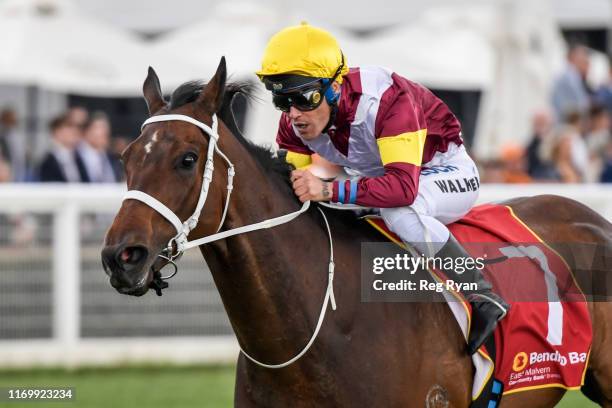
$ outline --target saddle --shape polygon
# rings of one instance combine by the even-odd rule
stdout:
[[[496,408],[503,395],[540,388],[553,387],[578,390],[583,384],[592,340],[591,320],[585,297],[578,286],[566,261],[514,214],[511,208],[503,205],[486,204],[473,208],[464,218],[449,226],[450,231],[461,242],[472,257],[493,260],[484,267],[484,275],[493,285],[495,291],[511,304],[510,312],[499,324],[492,338],[472,357],[475,370],[472,394],[472,407]],[[453,293],[455,300],[448,303],[466,339],[471,321],[469,304],[457,293]],[[406,249],[400,238],[388,229],[381,217],[369,215],[363,219],[391,241]],[[446,281],[446,276],[430,268],[429,273],[438,281]]]

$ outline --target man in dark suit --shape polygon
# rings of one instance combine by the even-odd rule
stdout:
[[[106,114],[102,112],[94,112],[84,127],[84,135],[83,139],[77,148],[77,152],[82,159],[91,183],[115,183],[120,179],[120,175],[117,171],[119,164],[116,158],[109,153],[109,147],[111,140],[111,129],[110,122]]]
[[[66,115],[62,115],[52,120],[50,124],[50,130],[52,138],[52,145],[50,150],[42,160],[38,170],[38,177],[41,182],[89,182],[90,180],[82,160],[76,151],[76,147],[80,141],[80,131],[77,126],[71,123]]]

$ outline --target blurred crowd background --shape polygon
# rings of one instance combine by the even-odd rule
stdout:
[[[531,130],[525,144],[521,144],[511,141],[504,143],[497,156],[490,160],[480,162],[483,182],[516,183],[549,182],[566,183],[612,183],[612,141],[610,132],[611,128],[612,100],[612,68],[608,81],[596,88],[590,86],[587,80],[590,64],[590,49],[583,44],[571,42],[568,46],[566,67],[554,80],[548,97],[550,104],[534,111],[531,118]]]
[[[139,93],[148,65],[157,67],[165,93],[184,81],[211,75],[221,55],[226,55],[233,79],[257,82],[255,74],[265,42],[278,28],[304,20],[328,29],[338,37],[350,65],[382,64],[405,76],[427,86],[448,103],[463,123],[464,139],[481,168],[481,180],[486,183],[612,183],[612,80],[611,45],[612,3],[606,0],[553,0],[435,1],[427,3],[390,1],[387,11],[352,7],[320,4],[302,5],[278,1],[178,1],[171,10],[151,7],[148,2],[97,2],[85,0],[0,0],[0,47],[5,51],[0,62],[0,182],[116,183],[124,180],[119,155],[139,133],[138,127],[146,115],[146,106]],[[273,145],[277,115],[263,91],[255,105],[239,104],[236,115],[245,133],[257,142]]]

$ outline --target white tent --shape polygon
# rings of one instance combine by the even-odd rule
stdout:
[[[493,50],[487,41],[469,26],[450,26],[425,19],[415,23],[386,31],[370,39],[357,43],[353,42],[346,47],[352,65],[380,65],[388,67],[399,74],[433,88],[452,90],[474,90],[481,89],[489,84],[492,79]]]
[[[157,55],[152,55],[150,49],[134,35],[80,13],[72,0],[7,0],[0,3],[0,47],[2,54],[0,61],[0,83],[20,83],[26,85],[37,85],[45,89],[69,93],[117,96],[139,95],[146,72],[147,66],[157,61],[159,66],[167,71],[166,81],[177,83],[179,77],[185,78],[184,72],[189,65],[187,61],[174,59],[169,60]]]
[[[140,50],[137,39],[114,28],[110,28],[80,16],[71,1],[65,0],[42,1],[38,0],[8,0],[0,4],[0,47],[3,51],[3,57],[0,61],[0,81],[37,85],[49,89],[89,93],[114,94],[134,85],[136,71],[124,66],[132,61],[131,55]]]
[[[612,3],[608,0],[555,0],[553,11],[556,19],[563,28],[604,28],[609,27],[612,20]]]
[[[491,20],[494,24],[491,30],[486,34],[496,49],[492,83],[485,90],[482,101],[477,126],[477,132],[474,145],[476,154],[479,158],[486,159],[495,157],[505,143],[526,145],[531,132],[531,118],[536,110],[549,106],[550,88],[555,77],[562,67],[564,47],[562,39],[554,20],[550,1],[508,0],[499,4]]]
[[[531,117],[536,110],[548,105],[550,87],[555,76],[562,66],[564,45],[555,20],[550,0],[533,1],[529,0],[497,0],[489,3],[477,2],[470,4],[438,6],[427,9],[410,26],[370,40],[362,48],[363,56],[378,62],[392,63],[395,71],[431,87],[453,90],[472,89],[481,90],[483,94],[480,106],[474,143],[475,152],[478,157],[484,159],[494,157],[505,143],[526,144],[530,135]]]
[[[266,43],[277,27],[278,13],[261,5],[249,2],[235,2],[226,4],[217,4],[205,20],[176,30],[158,39],[151,47],[153,55],[162,55],[171,60],[177,56],[188,56],[191,64],[197,69],[183,79],[206,79],[213,75],[221,57],[225,55],[230,79],[259,81],[254,73],[260,66],[261,59]],[[254,142],[262,144],[270,144],[274,142],[279,113],[273,108],[269,95],[260,86],[256,95],[260,98],[251,104],[245,128],[247,137]],[[160,77],[164,91],[170,91],[171,87],[166,82],[162,71]]]
[[[243,3],[219,4],[204,21],[175,30],[160,38],[152,45],[152,49],[155,54],[162,55],[170,59],[180,56],[188,59],[198,71],[192,72],[192,78],[200,78],[213,75],[221,56],[227,57],[228,73],[235,78],[253,77],[254,71],[258,69],[260,63],[263,50],[276,22],[275,13],[251,2]]]

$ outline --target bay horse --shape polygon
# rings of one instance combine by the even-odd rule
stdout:
[[[171,260],[178,243],[175,238],[182,221],[197,213],[197,225],[192,225],[191,235],[196,239],[297,211],[301,204],[294,195],[289,182],[290,168],[264,148],[254,146],[216,117],[224,117],[233,90],[226,83],[226,65],[223,57],[215,74],[207,84],[192,82],[177,88],[168,103],[163,99],[157,74],[150,68],[142,90],[151,116],[139,136],[123,153],[129,191],[139,191],[163,204],[144,203],[142,198],[125,199],[106,236],[101,260],[114,288],[122,294],[142,296],[151,286],[160,291],[159,253]],[[238,358],[235,388],[235,407],[468,407],[471,401],[472,363],[466,352],[466,340],[445,303],[361,303],[360,298],[360,243],[383,241],[382,236],[347,212],[326,212],[334,244],[336,312],[330,310],[310,350],[298,360],[280,370],[262,367],[246,358],[242,352]],[[328,284],[329,237],[325,222],[314,205],[297,218],[276,227],[236,235],[198,246],[213,276],[239,344],[253,358],[273,365],[288,360],[301,350],[312,335]],[[593,242],[612,250],[612,224],[576,201],[554,196],[513,199],[506,203],[534,231],[546,241]],[[612,408],[612,302],[594,302],[589,304],[594,334],[584,393],[605,408]],[[502,399],[501,407],[552,407],[563,397],[564,389],[547,388],[508,395]],[[597,281],[612,288],[612,274],[593,276],[590,271],[576,271],[578,283]],[[235,181],[231,201],[227,190],[230,162],[235,163]],[[209,154],[214,132],[218,133],[217,147],[225,156]],[[198,213],[199,194],[206,178],[207,199]],[[154,120],[162,115],[182,115],[180,120]],[[208,156],[217,171],[205,170]],[[160,204],[176,216],[161,215]],[[186,116],[205,126],[187,122]],[[567,254],[569,259],[579,258],[580,254]]]

